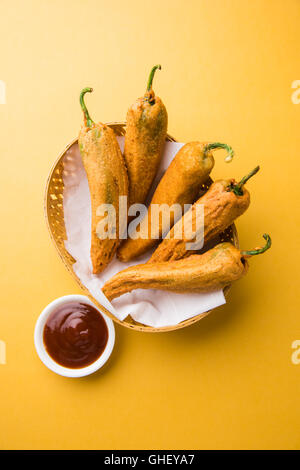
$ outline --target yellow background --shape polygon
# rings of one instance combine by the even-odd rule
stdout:
[[[0,338],[7,344],[7,364],[0,367],[0,447],[10,449],[72,449],[95,448],[121,449],[300,448],[300,412],[299,401],[300,367],[291,363],[292,342],[300,337],[299,308],[299,238],[300,106],[292,103],[292,82],[300,78],[300,0],[154,0],[150,1],[19,0],[1,2],[0,31],[0,79],[7,83],[7,105],[0,105],[1,289]],[[43,192],[50,167],[64,146],[77,135],[82,119],[78,101],[79,91],[85,86],[93,86],[95,91],[88,101],[91,114],[98,121],[124,120],[128,106],[143,93],[150,67],[162,63],[162,71],[155,76],[154,89],[163,98],[169,113],[169,132],[182,142],[194,140],[225,141],[234,146],[236,157],[230,166],[225,164],[221,153],[217,155],[212,177],[241,177],[259,163],[262,171],[247,185],[252,195],[252,203],[247,213],[237,223],[241,246],[247,250],[261,243],[264,231],[272,234],[273,250],[251,261],[250,273],[232,288],[228,303],[194,326],[173,333],[151,334],[135,332],[116,325],[117,341],[110,363],[100,372],[88,378],[73,380],[54,375],[38,359],[33,342],[34,325],[41,310],[57,296],[81,292],[58,257],[48,235],[43,214]]]

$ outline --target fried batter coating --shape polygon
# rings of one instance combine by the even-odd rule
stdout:
[[[135,289],[157,289],[181,293],[193,293],[208,292],[224,288],[227,285],[243,276],[247,270],[247,263],[242,262],[241,253],[231,243],[222,243],[202,255],[193,255],[188,258],[180,260],[138,265],[126,269],[120,272],[107,281],[102,290],[108,299],[111,300]]]
[[[263,234],[266,241],[265,246],[251,251],[241,251],[228,242],[220,243],[202,255],[193,255],[186,259],[149,264],[148,263],[130,267],[120,272],[107,281],[102,290],[108,299],[111,300],[135,289],[156,289],[181,293],[194,293],[209,292],[221,289],[244,276],[247,272],[248,268],[247,258],[263,253],[271,247],[271,239],[269,235]]]
[[[233,180],[221,180],[214,182],[206,193],[200,198],[195,203],[173,227],[157,248],[148,262],[153,263],[175,260],[183,258],[192,255],[193,251],[187,248],[187,244],[193,241],[186,237],[184,227],[192,227],[194,231],[196,228],[197,205],[203,205],[204,211],[204,228],[203,232],[204,244],[222,232],[232,224],[236,218],[243,214],[249,206],[250,202],[250,193],[243,187],[246,181],[258,171],[260,167],[256,167],[250,174],[245,177],[238,184]],[[198,240],[200,236],[198,232],[194,239]],[[183,232],[181,238],[177,235]]]
[[[233,150],[228,145],[219,143],[208,143],[192,142],[184,145],[178,152],[169,166],[157,187],[151,201],[147,214],[137,228],[137,231],[141,233],[141,237],[136,239],[128,238],[118,249],[117,256],[121,261],[126,262],[131,260],[143,254],[154,246],[158,244],[163,235],[167,233],[174,224],[175,214],[174,210],[170,210],[171,206],[177,203],[176,209],[180,211],[181,216],[184,211],[184,205],[194,203],[198,196],[202,185],[206,182],[215,162],[211,150],[213,149],[224,148],[229,152],[225,161],[231,161],[233,154]],[[160,215],[155,217],[154,211],[162,210]],[[165,212],[166,217],[161,215]],[[155,205],[159,205],[160,209]]]
[[[94,275],[95,274],[102,272],[112,259],[117,249],[119,242],[119,196],[128,196],[128,178],[125,163],[114,132],[111,128],[104,124],[99,123],[95,124],[90,118],[83,101],[84,94],[93,90],[87,88],[82,91],[81,96],[81,101],[83,109],[85,113],[85,123],[80,132],[78,141],[83,163],[87,176],[91,198],[91,212],[92,216],[91,227],[91,247],[90,252]],[[99,225],[107,215],[97,215],[97,210],[103,204],[112,204],[116,212],[115,224],[112,228],[114,238],[110,238],[100,239],[97,233]],[[127,220],[127,215],[126,220],[121,223],[126,226]]]
[[[127,119],[125,141],[124,156],[128,172],[129,182],[129,204],[140,203],[144,203],[157,171],[161,159],[167,131],[167,126],[168,118],[166,109],[160,98],[155,95],[152,89],[152,82],[155,70],[161,66],[154,66],[150,74],[147,90],[144,96],[138,99],[129,109],[127,113]]]

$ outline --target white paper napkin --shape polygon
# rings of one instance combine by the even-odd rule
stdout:
[[[178,294],[164,291],[139,289],[113,300],[113,304],[109,302],[102,292],[101,288],[108,279],[119,271],[137,263],[137,261],[122,263],[115,258],[100,276],[92,274],[92,267],[90,257],[90,240],[91,220],[90,195],[86,176],[77,143],[71,147],[65,155],[63,176],[64,184],[64,196],[63,200],[64,216],[67,238],[65,245],[66,249],[76,261],[73,266],[74,272],[96,300],[104,306],[114,315],[122,321],[129,313],[135,321],[154,327],[160,327],[176,325],[182,321],[226,303],[222,290],[205,294]],[[152,192],[168,166],[178,151],[184,144],[180,143],[166,142],[163,157]],[[151,252],[139,259],[138,263],[144,263],[149,259]],[[117,137],[122,152],[124,145],[124,137]]]

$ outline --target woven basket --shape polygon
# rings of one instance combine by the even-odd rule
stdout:
[[[44,205],[47,224],[52,240],[56,248],[58,253],[66,267],[84,292],[97,307],[119,324],[135,330],[147,332],[162,332],[176,330],[193,324],[208,315],[209,311],[186,320],[174,326],[158,328],[144,325],[136,322],[129,316],[122,321],[115,317],[91,295],[74,272],[72,266],[75,261],[65,248],[64,241],[66,237],[63,208],[63,191],[64,187],[63,182],[63,162],[65,154],[72,145],[77,145],[77,139],[74,139],[62,152],[53,166],[47,180]],[[220,235],[220,241],[229,241],[237,247],[239,246],[237,232],[234,224]],[[126,123],[122,122],[116,122],[112,123],[107,123],[114,131],[119,136],[125,135]],[[208,188],[212,181],[210,178],[203,187],[204,191]],[[167,141],[177,142],[173,137],[167,135]],[[224,289],[225,296],[229,290],[229,286]]]

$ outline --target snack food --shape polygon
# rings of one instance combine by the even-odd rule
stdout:
[[[203,205],[204,211],[204,227],[200,227],[203,232],[203,238],[205,243],[212,239],[217,235],[222,232],[233,223],[235,219],[244,213],[250,204],[250,194],[243,186],[252,176],[258,172],[259,165],[237,184],[234,179],[228,180],[220,180],[213,183],[205,194],[200,198],[193,205],[173,227],[157,248],[147,263],[154,263],[166,261],[177,260],[193,254],[193,250],[188,250],[186,244],[193,242],[185,236],[184,232],[179,238],[178,233],[184,231],[184,227],[195,227],[195,221],[198,211],[197,205]],[[197,240],[197,231],[195,237]]]
[[[156,70],[162,67],[156,64],[151,70],[145,95],[137,100],[129,109],[127,113],[127,123],[125,140],[124,157],[128,172],[129,184],[129,205],[136,203],[144,203],[157,171],[158,166],[160,162],[167,131],[167,124],[168,118],[166,109],[160,98],[155,95],[152,86],[153,78]]]
[[[93,269],[93,273],[99,273],[104,270],[115,254],[119,241],[119,231],[126,227],[127,219],[120,223],[119,218],[119,196],[128,196],[128,178],[124,160],[119,147],[114,131],[106,125],[101,123],[95,124],[90,117],[84,102],[84,94],[92,92],[92,88],[84,88],[80,95],[80,102],[84,115],[84,125],[81,130],[79,136],[78,141],[83,163],[87,176],[91,198],[91,212],[92,216],[91,227],[91,249],[90,251]],[[103,214],[99,212],[99,207],[103,204],[110,204],[114,207],[116,216],[112,224],[112,230],[108,237],[103,239],[99,238],[99,224],[104,223],[105,218]]]
[[[136,229],[144,236],[136,239],[129,238],[121,244],[116,254],[121,261],[126,262],[138,257],[157,244],[164,234],[170,230],[176,219],[176,210],[182,215],[185,204],[193,204],[199,195],[199,190],[201,186],[207,179],[214,165],[214,158],[211,151],[214,149],[226,149],[228,153],[225,159],[228,162],[232,160],[234,152],[231,147],[226,144],[218,143],[208,143],[192,142],[184,145],[178,152],[169,166],[157,187],[152,198],[147,215]],[[159,208],[153,204],[161,205],[161,211],[165,208],[168,213],[166,218],[162,215],[157,217],[158,221],[154,221],[152,215],[152,208],[153,212]],[[180,205],[171,210],[169,208],[174,204]]]
[[[185,293],[189,292],[193,293],[208,292],[222,289],[229,284],[239,279],[246,274],[248,267],[247,258],[265,252],[271,245],[271,240],[269,235],[263,234],[267,244],[262,248],[258,248],[251,251],[240,251],[231,244],[226,242],[219,244],[202,255],[193,255],[186,259],[149,264],[149,263],[133,266],[122,271],[111,278],[104,286],[102,290],[108,299],[111,300],[135,289],[141,288],[146,289],[157,289],[181,293]]]

